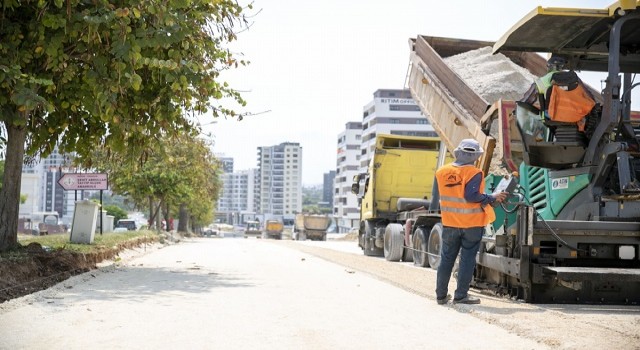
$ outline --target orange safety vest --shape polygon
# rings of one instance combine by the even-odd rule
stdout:
[[[492,207],[488,205],[483,206],[479,203],[465,201],[464,194],[466,185],[476,174],[481,173],[481,170],[471,165],[465,166],[455,166],[452,164],[448,164],[437,170],[436,176],[440,198],[441,221],[444,226],[460,228],[483,227],[495,220],[495,214]],[[480,193],[484,193],[485,179],[483,177],[479,189]]]
[[[557,85],[553,85],[551,95],[551,100],[549,103],[548,113],[552,120],[563,122],[577,122],[582,121],[585,116],[588,115],[595,105],[595,101],[590,96],[581,84],[579,84],[574,90],[566,91]]]

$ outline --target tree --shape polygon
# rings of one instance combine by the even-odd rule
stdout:
[[[0,160],[0,190],[2,190],[2,184],[4,180],[4,160]],[[22,204],[26,203],[28,198],[30,198],[25,194],[20,194],[20,204]]]
[[[190,221],[199,225],[213,221],[214,204],[218,199],[219,186],[218,173],[220,166],[217,160],[211,152],[207,143],[191,134],[184,134],[179,136],[160,140],[155,146],[154,151],[142,164],[118,161],[117,156],[104,154],[93,158],[99,161],[96,165],[99,170],[110,174],[110,181],[113,191],[128,196],[140,207],[148,206],[149,210],[149,219],[151,223],[159,221],[161,215],[168,223],[170,214],[177,215],[180,208],[189,215],[180,218],[180,230],[187,232],[186,224]]]
[[[125,219],[129,216],[128,215],[127,211],[123,209],[116,205],[108,205],[104,206],[104,210],[108,213],[106,214],[114,216],[114,223],[116,223],[121,219]]]
[[[133,203],[131,203],[129,199],[120,195],[115,194],[110,191],[105,191],[102,195],[102,205],[106,207],[111,205],[116,206],[123,209],[125,212],[134,211],[135,207]],[[98,202],[100,202],[100,193],[95,193],[89,198]]]
[[[125,153],[129,159],[143,159],[148,156],[149,145],[163,138],[198,129],[198,124],[190,115],[208,113],[214,117],[238,115],[233,111],[220,105],[221,98],[229,98],[242,105],[246,104],[239,94],[219,78],[221,70],[245,64],[224,48],[227,43],[236,39],[234,28],[246,25],[242,7],[232,0],[121,0],[116,4],[106,0],[77,0],[31,1],[5,0],[0,18],[0,121],[6,132],[6,138],[0,139],[6,153],[5,174],[0,192],[0,252],[16,245],[20,182],[24,155],[48,155],[57,143],[62,153],[76,152],[78,164],[92,167],[92,149],[101,145],[110,153]]]
[[[4,174],[4,160],[0,160],[0,190],[2,187],[3,180]],[[19,201],[20,204],[25,204],[28,198],[28,195],[24,194],[20,194]]]

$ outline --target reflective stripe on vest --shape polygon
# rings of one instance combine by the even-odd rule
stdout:
[[[468,214],[484,212],[485,211],[481,208],[465,208],[445,207],[441,206],[441,211],[448,211],[458,213]],[[472,203],[474,202],[469,202],[462,198],[446,196],[442,196],[441,195],[440,200],[445,202],[468,203]]]
[[[480,203],[469,202],[464,199],[465,185],[477,174],[482,173],[479,169],[472,166],[456,166],[449,164],[442,167],[436,172],[436,176],[440,195],[440,205],[442,224],[445,226],[461,228],[478,227],[484,227],[495,219],[495,215],[491,206],[482,207]],[[484,193],[484,179],[482,179],[479,189],[480,193]]]

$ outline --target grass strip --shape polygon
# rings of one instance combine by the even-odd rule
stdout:
[[[19,235],[18,241],[21,245],[25,246],[32,242],[36,242],[48,249],[56,250],[61,249],[83,253],[88,253],[114,247],[121,243],[138,238],[150,238],[159,237],[156,232],[149,230],[142,230],[138,231],[114,232],[95,235],[93,244],[78,244],[70,242],[70,234],[54,234],[42,236],[33,236]]]

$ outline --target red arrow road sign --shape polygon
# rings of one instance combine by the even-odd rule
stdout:
[[[58,184],[65,190],[104,190],[108,189],[108,183],[107,174],[99,173],[66,173],[58,180]]]

